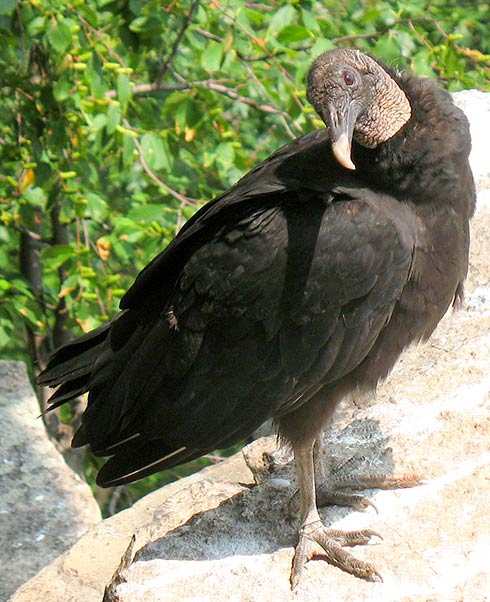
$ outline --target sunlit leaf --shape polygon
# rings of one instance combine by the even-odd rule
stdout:
[[[139,223],[143,222],[150,223],[155,220],[160,221],[163,215],[165,215],[168,209],[168,205],[152,203],[150,204],[132,208],[128,214],[128,218],[134,221]]]
[[[281,29],[277,37],[278,41],[284,44],[288,44],[301,41],[308,40],[313,38],[313,36],[307,28],[299,25],[288,25]]]
[[[201,64],[203,68],[209,71],[213,72],[219,69],[223,55],[223,44],[214,42],[211,42],[201,56]]]
[[[127,75],[128,74],[120,73],[117,78],[117,97],[120,103],[122,113],[125,114],[127,109],[127,106],[131,96],[131,86],[130,81]]]
[[[37,207],[42,208],[46,205],[47,199],[45,191],[39,187],[30,187],[23,191],[22,197],[29,205]]]
[[[119,102],[112,102],[109,106],[107,113],[107,119],[106,126],[108,134],[113,134],[119,124],[121,120],[121,106]]]
[[[295,9],[290,5],[285,5],[278,9],[273,15],[270,21],[268,29],[268,34],[271,35],[276,33],[281,30],[292,22],[296,15]]]
[[[163,138],[152,132],[147,132],[141,139],[141,145],[144,158],[150,168],[158,170],[161,169],[170,170],[171,168],[172,158],[167,144]]]
[[[50,43],[57,52],[62,53],[66,51],[70,45],[72,40],[72,34],[69,26],[65,23],[64,19],[51,24],[47,31],[47,37]]]
[[[53,270],[57,269],[76,254],[74,247],[71,245],[54,245],[54,246],[43,247],[42,259],[45,269],[49,270]]]
[[[16,5],[16,0],[0,0],[0,15],[7,15],[11,13],[15,9]]]

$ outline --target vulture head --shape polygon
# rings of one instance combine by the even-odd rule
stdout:
[[[392,137],[407,123],[411,116],[411,108],[408,98],[390,73],[379,63],[371,57],[357,50],[349,49],[335,49],[319,56],[314,62],[309,70],[307,97],[325,123],[329,131],[334,156],[343,167],[353,170],[355,166],[351,158],[351,145],[353,139],[366,148],[375,148]]]

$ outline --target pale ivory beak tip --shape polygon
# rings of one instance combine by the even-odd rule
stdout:
[[[350,157],[351,150],[351,146],[347,136],[344,132],[337,140],[332,143],[332,151],[336,159],[341,165],[347,169],[351,170],[355,170],[356,168]]]

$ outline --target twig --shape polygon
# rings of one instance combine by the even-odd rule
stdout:
[[[13,229],[27,236],[33,240],[38,241],[40,241],[44,243],[48,243],[49,241],[41,237],[41,235],[23,226],[18,225],[14,223],[13,228]]]
[[[412,20],[410,20],[408,24],[410,29],[423,45],[424,45],[431,50],[433,49],[423,36],[417,30]]]
[[[228,97],[253,107],[263,112],[268,113],[281,115],[286,117],[290,117],[287,113],[268,104],[264,103],[259,103],[253,99],[241,95],[235,90],[214,82],[212,81],[200,81],[197,85],[220,93]]]
[[[220,463],[226,459],[226,458],[221,456],[209,454],[207,454],[202,457],[209,460],[214,463]]]
[[[292,131],[287,121],[290,120],[290,116],[287,113],[283,112],[280,117],[281,122],[286,131],[291,138],[295,140],[296,136]],[[264,92],[264,94],[268,95],[267,91],[256,75],[253,69],[244,61],[244,66],[247,71],[249,75]],[[293,121],[292,124],[299,133],[302,134],[303,130],[300,125]]]
[[[181,83],[169,84],[164,84],[155,82],[150,84],[141,84],[133,87],[133,95],[140,95],[162,91],[189,91],[194,88],[201,87],[217,92],[237,101],[248,105],[260,111],[271,114],[277,114],[289,120],[289,116],[286,112],[266,103],[260,103],[253,99],[240,95],[235,89],[227,87],[213,80],[202,80],[193,82],[189,82],[172,70],[175,75],[180,79]],[[110,90],[106,92],[105,96],[109,98],[113,98],[117,96],[117,90]],[[301,132],[301,128],[296,124],[293,125]],[[292,137],[296,137],[291,133]]]
[[[275,114],[282,115],[289,118],[289,115],[285,112],[278,109],[269,104],[261,103],[247,97],[242,96],[234,89],[226,87],[215,80],[204,80],[193,82],[189,82],[174,70],[171,71],[177,79],[183,84],[185,84],[191,88],[200,86],[217,92],[243,103],[265,112]]]
[[[250,2],[246,2],[245,5],[248,8],[257,10],[272,11],[276,10],[276,8],[272,6],[269,6],[265,4],[259,3]]]
[[[221,43],[225,43],[223,38],[205,30],[199,27],[195,27],[193,31],[196,33],[201,35],[206,38]],[[237,57],[242,60],[246,62],[255,62],[267,60],[271,57],[266,54],[259,56],[252,57],[244,55],[237,50],[235,50]],[[287,53],[284,51],[279,51],[272,54],[275,57],[283,56]]]
[[[143,150],[138,139],[134,137],[134,142],[139,155],[140,163],[147,174],[157,185],[161,187],[172,196],[177,199],[180,203],[193,206],[197,204],[201,204],[201,200],[188,197],[185,196],[170,187],[157,176],[149,166],[145,160]],[[123,120],[124,126],[129,128],[131,127],[127,120]]]
[[[195,11],[199,5],[199,0],[194,0],[190,7],[188,14],[184,19],[184,21],[171,50],[161,68],[156,81],[157,84],[161,82],[167,71],[177,52],[182,39],[192,20],[193,15]]]
[[[105,42],[99,30],[95,29],[80,13],[80,11],[77,11],[77,17],[80,21],[99,41],[106,49],[110,55],[112,55],[122,67],[126,66],[121,56],[109,45]],[[93,48],[94,45],[90,38],[87,31],[85,33],[90,44]],[[102,60],[104,60],[104,57],[98,53]]]
[[[294,84],[296,81],[293,75],[287,71],[287,70],[272,52],[267,48],[265,44],[261,45],[261,46],[271,61],[281,72],[286,82],[288,80]],[[257,43],[256,36],[237,20],[237,18],[231,15],[217,5],[217,8],[225,18],[232,22],[237,27],[242,30],[245,34],[252,42]],[[291,96],[301,110],[304,111],[305,107],[292,89],[290,91]],[[282,113],[288,116],[286,113]]]
[[[166,91],[189,90],[191,88],[186,84],[166,84],[155,82],[151,83],[148,83],[136,85],[132,88],[132,95],[141,95],[151,93],[153,92]],[[105,93],[105,97],[110,98],[115,98],[117,95],[117,91],[113,89],[109,90]]]
[[[200,27],[196,27],[193,31],[198,34],[199,34],[208,39],[221,43],[224,41],[223,38],[205,30]]]

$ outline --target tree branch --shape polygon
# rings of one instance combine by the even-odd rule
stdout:
[[[268,113],[281,115],[286,117],[290,117],[286,112],[276,108],[266,103],[260,103],[250,98],[240,95],[236,90],[214,82],[211,80],[206,81],[196,82],[194,85],[200,86],[210,90],[213,90],[230,98],[253,107],[263,112]]]
[[[161,91],[169,91],[186,90],[190,90],[190,87],[186,84],[166,84],[156,82],[148,83],[135,85],[132,89],[132,95],[141,95],[153,93]],[[114,89],[109,90],[105,93],[105,97],[110,98],[116,98],[118,92]]]
[[[141,95],[154,93],[162,91],[190,91],[195,88],[202,87],[216,92],[234,100],[248,105],[260,111],[271,114],[277,114],[289,119],[289,115],[285,111],[278,109],[270,104],[257,102],[256,100],[240,95],[235,89],[227,87],[213,80],[202,80],[193,82],[189,82],[182,77],[176,74],[182,83],[166,84],[156,82],[136,85],[132,90],[133,95]],[[109,98],[114,98],[118,95],[116,90],[110,90],[106,92],[105,96]]]

